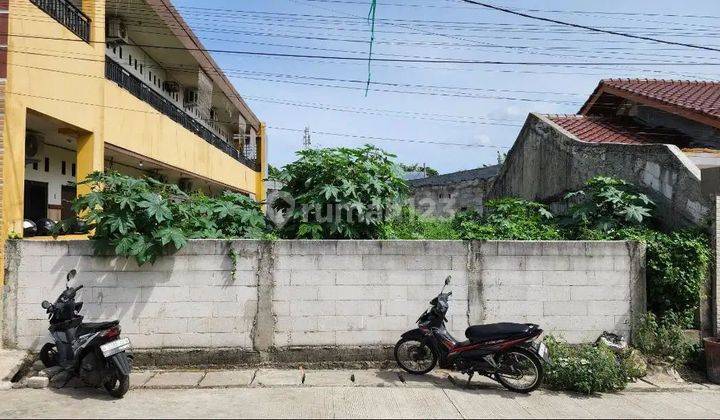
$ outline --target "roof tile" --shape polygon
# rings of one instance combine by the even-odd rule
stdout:
[[[549,119],[575,136],[582,141],[592,143],[644,144],[674,144],[680,147],[685,147],[690,143],[690,139],[678,132],[667,129],[643,127],[629,120],[617,118],[609,119],[601,117],[578,115],[547,115]]]
[[[720,120],[720,82],[680,80],[624,79],[606,79],[601,81],[599,88],[605,86],[661,102],[667,105],[673,106],[686,111],[691,111]]]

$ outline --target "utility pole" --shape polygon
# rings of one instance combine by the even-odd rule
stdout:
[[[307,126],[305,128],[303,142],[303,148],[306,149],[310,149],[311,147],[311,135],[310,128],[311,127]]]

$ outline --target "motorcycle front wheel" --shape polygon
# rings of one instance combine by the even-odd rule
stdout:
[[[112,397],[119,398],[123,398],[129,389],[129,375],[124,375],[116,371],[114,375],[107,381],[103,384],[105,388]]]
[[[421,375],[430,372],[436,365],[438,358],[437,354],[425,343],[421,340],[413,338],[403,338],[395,345],[394,354],[398,366],[409,373],[416,375]]]
[[[58,355],[57,350],[55,344],[51,343],[46,343],[42,348],[39,354],[39,358],[43,364],[46,368],[50,368],[58,365]]]
[[[544,368],[539,358],[534,353],[522,348],[513,348],[499,355],[498,360],[498,370],[495,376],[498,381],[506,388],[512,391],[520,393],[528,393],[533,391],[539,387],[542,383],[544,378]]]

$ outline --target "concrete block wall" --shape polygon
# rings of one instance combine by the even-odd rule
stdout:
[[[87,321],[120,319],[124,336],[129,337],[136,348],[238,347],[252,350],[251,333],[256,312],[257,292],[257,243],[245,242],[196,241],[174,256],[160,259],[156,264],[139,267],[134,261],[116,257],[95,257],[89,242],[66,242],[10,241],[6,251],[10,257],[9,263],[16,266],[7,269],[9,283],[6,288],[4,335],[6,345],[26,349],[41,346],[47,339],[48,318],[39,304],[45,299],[53,303],[65,287],[65,274],[72,269],[78,270],[78,275],[71,285],[84,284],[76,300],[84,302],[82,313]],[[228,255],[231,246],[237,256],[234,276],[231,261]]]
[[[343,346],[395,344],[401,332],[414,328],[417,318],[428,306],[428,301],[438,294],[446,277],[452,275],[451,317],[448,327],[462,335],[467,325],[467,245],[460,241],[284,241],[277,244],[273,306],[277,321],[274,337],[275,346],[335,345]]]
[[[120,318],[124,334],[130,338],[136,348],[235,348],[258,352],[308,346],[391,346],[402,332],[415,327],[415,321],[442,286],[447,274],[453,277],[448,328],[460,339],[469,324],[500,321],[533,322],[574,342],[593,340],[604,330],[628,333],[630,317],[644,310],[644,247],[630,242],[511,242],[409,241],[221,241],[191,241],[185,249],[142,268],[123,258],[93,256],[91,244],[86,241],[9,241],[7,249],[3,339],[7,347],[37,348],[47,340],[47,323],[41,300],[54,300],[64,288],[64,274],[75,267],[80,273],[73,284],[85,284],[79,298],[86,303],[82,313],[88,321]]]
[[[630,335],[632,314],[645,312],[644,247],[634,243],[612,242],[553,242],[491,242],[482,244],[481,251],[474,254],[478,286],[469,300],[470,322],[475,323],[488,323],[505,321],[538,323],[545,330],[574,343],[594,341],[603,330]]]

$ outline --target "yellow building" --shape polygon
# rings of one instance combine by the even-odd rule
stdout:
[[[0,0],[0,33],[8,34],[0,55],[0,77],[4,77],[4,117],[2,163],[2,240],[13,234],[23,235],[23,219],[59,219],[71,215],[70,200],[79,193],[72,184],[93,171],[111,169],[131,175],[147,174],[179,184],[184,190],[200,190],[212,193],[228,189],[244,193],[260,201],[264,200],[263,172],[266,165],[266,145],[263,125],[249,108],[185,22],[169,0]]]

